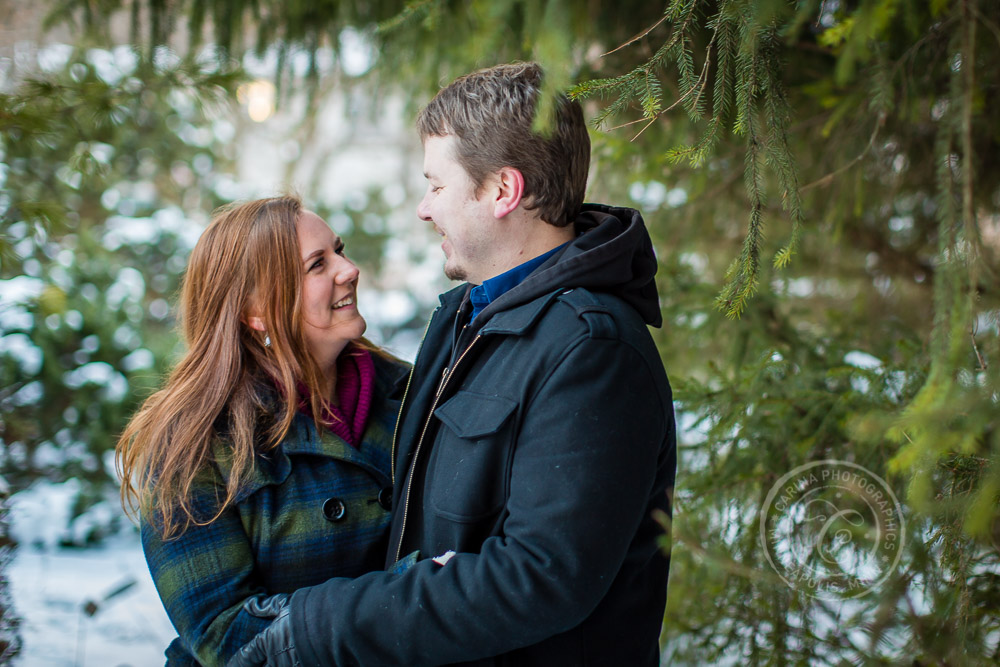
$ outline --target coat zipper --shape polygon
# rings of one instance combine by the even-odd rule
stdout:
[[[417,466],[418,459],[423,441],[430,422],[439,400],[452,376],[462,360],[480,338],[480,334],[477,334],[451,367],[443,370],[442,377],[418,440],[410,466],[403,509],[403,516],[395,556],[395,562],[398,562],[400,558],[408,514],[408,510],[414,474]]]
[[[421,338],[416,357],[409,373],[394,429],[391,447],[391,483],[395,487],[396,447],[403,411],[410,387],[415,369],[416,363],[416,358],[418,358],[430,324],[436,311],[434,312],[428,320]]]

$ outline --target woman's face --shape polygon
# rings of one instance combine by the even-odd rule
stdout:
[[[334,369],[337,357],[349,342],[362,336],[367,325],[357,309],[357,284],[359,270],[344,254],[344,243],[317,214],[303,210],[296,223],[299,249],[303,264],[302,313],[305,337],[311,353],[322,368]]]

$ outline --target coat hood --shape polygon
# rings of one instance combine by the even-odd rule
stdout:
[[[657,288],[654,280],[657,264],[651,241],[640,213],[635,209],[594,204],[584,204],[575,224],[577,236],[567,247],[536,270],[518,286],[501,296],[482,312],[487,315],[519,305],[560,288],[586,288],[592,291],[610,293],[622,298],[638,312],[647,324],[658,327],[662,324]]]

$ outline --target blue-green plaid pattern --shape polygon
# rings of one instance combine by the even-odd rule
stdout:
[[[164,541],[147,521],[141,521],[142,544],[153,579],[168,614],[180,636],[166,649],[167,665],[221,665],[269,622],[244,613],[241,606],[252,595],[286,593],[339,576],[353,577],[383,567],[390,515],[378,502],[379,491],[390,485],[390,449],[400,401],[387,398],[403,368],[376,357],[376,381],[371,411],[361,446],[356,449],[325,429],[318,434],[311,419],[298,414],[287,437],[278,448],[256,460],[253,475],[234,506],[209,525],[191,527],[179,537]],[[342,500],[346,509],[343,519],[332,523],[324,514],[323,505],[330,497]],[[202,489],[200,507],[209,511],[214,493],[208,484]],[[223,465],[214,472],[223,480],[227,472]]]

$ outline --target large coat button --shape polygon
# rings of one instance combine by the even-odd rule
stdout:
[[[391,510],[392,504],[392,487],[386,487],[381,489],[378,495],[378,502],[382,508],[388,511]]]
[[[329,498],[323,505],[323,513],[326,519],[332,522],[336,522],[342,520],[346,513],[346,506],[342,500],[334,497],[335,498]]]

